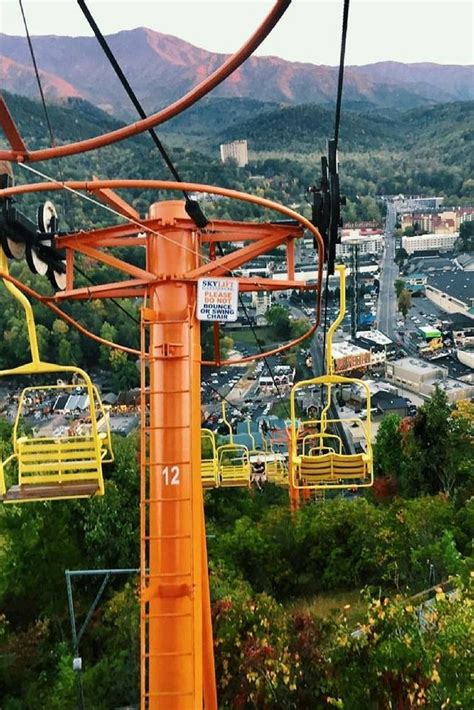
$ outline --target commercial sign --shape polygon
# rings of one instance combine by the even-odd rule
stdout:
[[[198,282],[197,317],[199,320],[210,321],[236,321],[238,316],[238,283],[236,279],[224,278],[200,278]]]

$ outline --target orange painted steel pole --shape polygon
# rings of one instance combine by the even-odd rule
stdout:
[[[203,580],[203,567],[205,539],[203,523],[203,502],[200,471],[200,327],[195,315],[196,285],[172,280],[176,276],[194,268],[199,262],[197,235],[190,229],[176,229],[173,225],[174,217],[185,215],[183,202],[172,201],[151,205],[151,216],[162,220],[161,234],[149,236],[148,268],[160,277],[160,281],[148,287],[149,298],[146,314],[149,324],[149,403],[147,467],[149,482],[142,504],[146,506],[142,553],[148,567],[141,571],[141,605],[142,627],[142,664],[147,668],[142,677],[142,710],[203,710],[203,623],[210,629],[211,619],[203,619],[203,608],[210,610],[209,601],[203,602],[203,591],[208,589]]]

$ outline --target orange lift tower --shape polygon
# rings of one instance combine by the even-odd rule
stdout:
[[[315,322],[305,335],[272,351],[242,359],[239,363],[284,351],[313,334],[319,321],[324,247],[319,231],[306,219],[291,210],[266,199],[214,186],[151,180],[96,180],[89,182],[45,182],[0,189],[0,200],[27,193],[56,191],[64,188],[82,194],[85,190],[125,217],[126,224],[54,237],[54,247],[63,257],[66,266],[63,290],[50,297],[40,296],[7,274],[0,275],[57,311],[62,300],[142,297],[141,342],[141,398],[141,710],[217,710],[217,704],[201,473],[200,342],[200,319],[215,320],[235,319],[236,292],[294,289],[316,290],[316,313]],[[213,220],[201,232],[187,214],[183,200],[152,203],[147,220],[143,220],[114,190],[121,188],[202,192],[250,202],[284,215],[281,222],[250,223]],[[287,273],[285,278],[246,278],[232,274],[244,264],[280,246],[286,247]],[[74,284],[74,260],[77,253],[111,266],[126,278],[112,283],[76,288]],[[312,284],[295,279],[294,243],[307,229],[316,243],[315,268],[319,277]],[[145,268],[139,268],[113,254],[110,249],[144,246],[146,255]],[[220,366],[237,363],[221,360],[218,351],[215,360],[204,364]],[[216,256],[216,245],[223,246],[220,256]],[[68,322],[84,330],[69,317]]]

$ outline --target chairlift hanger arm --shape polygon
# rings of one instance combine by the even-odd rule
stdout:
[[[262,23],[242,47],[227,59],[216,71],[178,100],[160,111],[144,119],[103,135],[77,142],[52,148],[30,151],[26,150],[0,150],[0,160],[9,160],[15,162],[27,161],[34,162],[83,153],[106,146],[136,135],[161,124],[179,114],[205,96],[238,68],[260,45],[279,21],[291,3],[291,0],[278,0]],[[0,124],[6,133],[9,132],[10,137],[18,142],[21,138],[17,129],[11,126],[12,118],[8,123],[8,116],[3,110],[0,114]],[[177,190],[181,191],[186,188],[183,183]]]

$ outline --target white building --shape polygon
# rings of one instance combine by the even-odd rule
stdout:
[[[272,303],[272,297],[271,292],[252,292],[252,305],[256,310],[256,316],[260,316],[265,314],[267,310],[271,307]]]
[[[360,255],[376,255],[382,253],[384,244],[384,238],[381,230],[371,230],[356,228],[342,230],[341,235],[341,243],[336,245],[336,252],[337,256],[348,257],[351,255],[352,246],[357,244]]]
[[[277,391],[277,387],[285,391],[289,390],[294,385],[295,370],[288,365],[278,365],[273,368],[273,377],[269,376],[261,376],[259,379],[259,385],[260,391],[264,393],[275,392]]]
[[[427,234],[409,237],[407,236],[402,237],[402,247],[410,255],[419,251],[448,251],[452,250],[457,239],[458,239],[459,233],[455,233],[451,234],[447,233],[445,234]]]
[[[401,387],[420,394],[426,397],[431,396],[437,386],[444,391],[450,403],[464,399],[468,399],[474,395],[474,386],[448,377],[448,368],[432,363],[409,357],[386,363],[386,376],[388,380]]]
[[[239,167],[245,167],[248,163],[248,153],[247,140],[240,140],[220,145],[220,150],[221,160],[223,163],[230,159],[234,159],[237,163]]]

